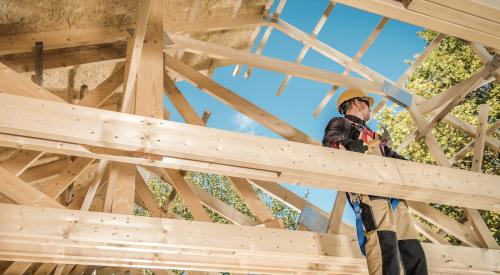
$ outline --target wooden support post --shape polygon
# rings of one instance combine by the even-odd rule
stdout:
[[[34,81],[37,85],[42,86],[43,84],[43,42],[39,41],[37,41],[34,48],[35,54],[35,70]]]
[[[476,138],[476,142],[474,148],[474,152],[472,166],[472,171],[481,172],[482,162],[485,140],[487,124],[488,117],[489,105],[485,104],[479,105],[479,114],[477,131]],[[466,208],[464,208],[464,211],[473,228],[477,235],[482,247],[486,247],[492,249],[500,249],[495,239],[483,219],[478,210]]]
[[[337,191],[336,198],[330,215],[329,222],[326,233],[334,234],[338,234],[339,232],[340,227],[342,223],[342,219],[344,211],[347,198],[346,197],[346,193],[341,191]]]
[[[113,162],[110,167],[110,173],[107,191],[106,192],[106,196],[104,204],[104,212],[117,213],[133,215],[135,182],[135,172],[136,174],[135,165]]]
[[[483,104],[479,106],[479,114],[475,145],[474,147],[474,151],[471,171],[481,172],[482,168],[482,162],[484,150],[486,134],[486,131],[488,123],[487,121],[488,119],[489,106],[487,104]]]
[[[137,84],[135,100],[135,114],[152,117],[163,118],[163,67],[163,22],[162,5],[161,0],[151,0],[149,15],[147,21],[147,25],[139,68],[137,74]],[[132,76],[129,74],[129,78]]]
[[[127,62],[130,64],[126,67],[125,73],[125,77],[124,90],[122,98],[121,111],[124,112],[130,112],[135,86],[141,58],[142,50],[144,42],[151,3],[154,0],[145,0],[140,2],[137,14],[136,25],[134,33],[134,37],[130,47],[130,56],[131,57],[127,56]],[[127,55],[129,54],[129,48],[127,51]]]

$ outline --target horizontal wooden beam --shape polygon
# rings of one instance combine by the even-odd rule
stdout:
[[[226,17],[220,16],[202,20],[194,20],[190,22],[187,22],[183,20],[175,21],[170,21],[166,18],[164,18],[163,29],[167,32],[189,33],[192,32],[206,32],[226,30],[242,28],[252,28],[257,26],[261,26],[266,24],[266,22],[261,15],[243,15],[236,18]]]
[[[0,94],[0,133],[64,142],[77,143],[102,148],[100,153],[114,154],[112,152],[147,153],[214,164],[235,166],[266,171],[279,175],[274,181],[306,184],[313,186],[337,189],[341,191],[361,192],[378,195],[481,209],[500,210],[500,190],[498,186],[498,176],[484,174],[362,154],[312,145],[236,133],[150,118],[34,99],[5,94]],[[149,165],[156,165],[155,161],[150,161]],[[15,112],[17,117],[9,115]],[[361,168],[365,173],[358,173]],[[57,119],[57,124],[51,123]]]
[[[125,51],[124,47],[110,46],[91,49],[77,49],[73,51],[60,53],[52,53],[48,52],[43,54],[43,70],[60,69],[62,68],[69,69],[79,65],[95,63],[100,62],[100,64],[113,63],[121,62],[125,61]],[[24,55],[19,57],[4,58],[0,58],[0,61],[14,70],[19,73],[34,72],[35,56],[26,56]]]
[[[73,47],[111,43],[126,39],[128,35],[127,28],[132,27],[125,25],[123,26],[104,27],[81,29],[73,29],[34,33],[29,33],[12,35],[0,36],[0,55],[27,52],[33,51],[35,42],[40,41],[44,42],[44,50]]]
[[[54,31],[0,36],[0,55],[28,52],[32,52],[36,41],[41,41],[44,43],[44,50],[102,44],[125,40],[129,35],[128,29],[134,29],[134,25],[123,25],[116,26],[80,29],[73,29]],[[260,26],[266,24],[261,15],[248,15],[237,18],[225,17],[216,17],[208,19],[189,22],[181,21],[164,21],[163,28],[165,32],[184,32],[217,31],[231,29]]]
[[[500,45],[500,37],[496,36],[463,26],[454,23],[449,21],[436,18],[420,13],[405,9],[404,5],[401,2],[390,0],[336,0],[337,3],[346,5],[372,13],[391,18],[414,25],[418,26],[467,40],[477,42],[485,46],[499,49]],[[459,4],[455,4],[456,6],[460,6],[462,2],[461,0]]]
[[[0,204],[0,220],[5,221],[0,224],[0,259],[9,261],[18,260],[64,264],[78,264],[173,269],[184,269],[224,271],[242,271],[254,273],[283,273],[320,271],[335,274],[366,274],[366,261],[360,254],[356,240],[351,237],[340,235],[263,228],[144,217],[115,214]],[[463,247],[423,244],[430,272],[452,272],[466,274],[500,272],[500,251]]]
[[[295,76],[349,88],[358,88],[370,92],[380,94],[384,94],[381,85],[375,82],[359,78],[351,77],[325,70],[298,64],[274,58],[263,56],[210,43],[185,37],[180,35],[169,35],[174,43],[169,47],[173,47],[197,54],[206,55],[213,58],[223,59],[231,61],[238,64],[244,64],[268,70],[276,71]]]

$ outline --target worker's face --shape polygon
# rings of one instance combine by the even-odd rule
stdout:
[[[357,109],[358,113],[362,118],[363,120],[368,121],[370,118],[371,113],[370,110],[369,106],[369,102],[368,100],[360,99],[355,99],[354,104],[354,105]]]

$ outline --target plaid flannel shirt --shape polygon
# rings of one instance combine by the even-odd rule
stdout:
[[[344,145],[344,142],[351,140],[357,140],[361,132],[359,128],[364,127],[368,129],[373,132],[366,124],[363,120],[355,116],[349,115],[344,116],[346,117],[337,117],[330,120],[325,129],[325,133],[322,142],[323,146],[328,147],[339,148],[339,144]],[[406,158],[400,155],[396,152],[390,149],[388,146],[384,145],[384,156],[394,158],[401,159],[405,160]]]

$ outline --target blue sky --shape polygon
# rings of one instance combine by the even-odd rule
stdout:
[[[312,112],[330,89],[330,85],[300,78],[292,78],[281,97],[275,95],[285,75],[276,72],[254,69],[249,79],[243,78],[244,67],[241,74],[233,78],[232,74],[234,66],[216,68],[212,78],[222,85],[318,140],[322,138],[325,125],[333,117],[339,115],[335,108],[336,99],[343,89],[341,88],[318,117],[313,117]],[[421,52],[426,44],[416,34],[421,28],[390,19],[381,33],[361,59],[361,63],[396,81],[408,66],[404,61],[413,59],[414,55]],[[337,4],[317,38],[351,57],[356,53],[381,18],[380,16]],[[208,108],[212,113],[207,126],[215,128],[283,139],[256,122],[239,113],[184,81],[176,84],[200,116]],[[280,17],[305,32],[310,33],[328,5],[328,0],[303,1],[299,0],[288,0]],[[303,45],[290,38],[274,29],[264,49],[263,55],[294,62]],[[310,189],[309,200],[326,211],[330,212],[336,194],[335,190],[297,186],[285,184],[286,187],[300,195]],[[341,73],[345,68],[310,49],[301,64]],[[165,105],[172,114],[171,121],[183,121],[166,96]],[[350,207],[346,207],[344,221],[353,224],[354,216]],[[262,29],[255,45],[259,42],[264,31]],[[370,125],[376,128],[376,121]],[[351,76],[360,77],[352,72]]]

